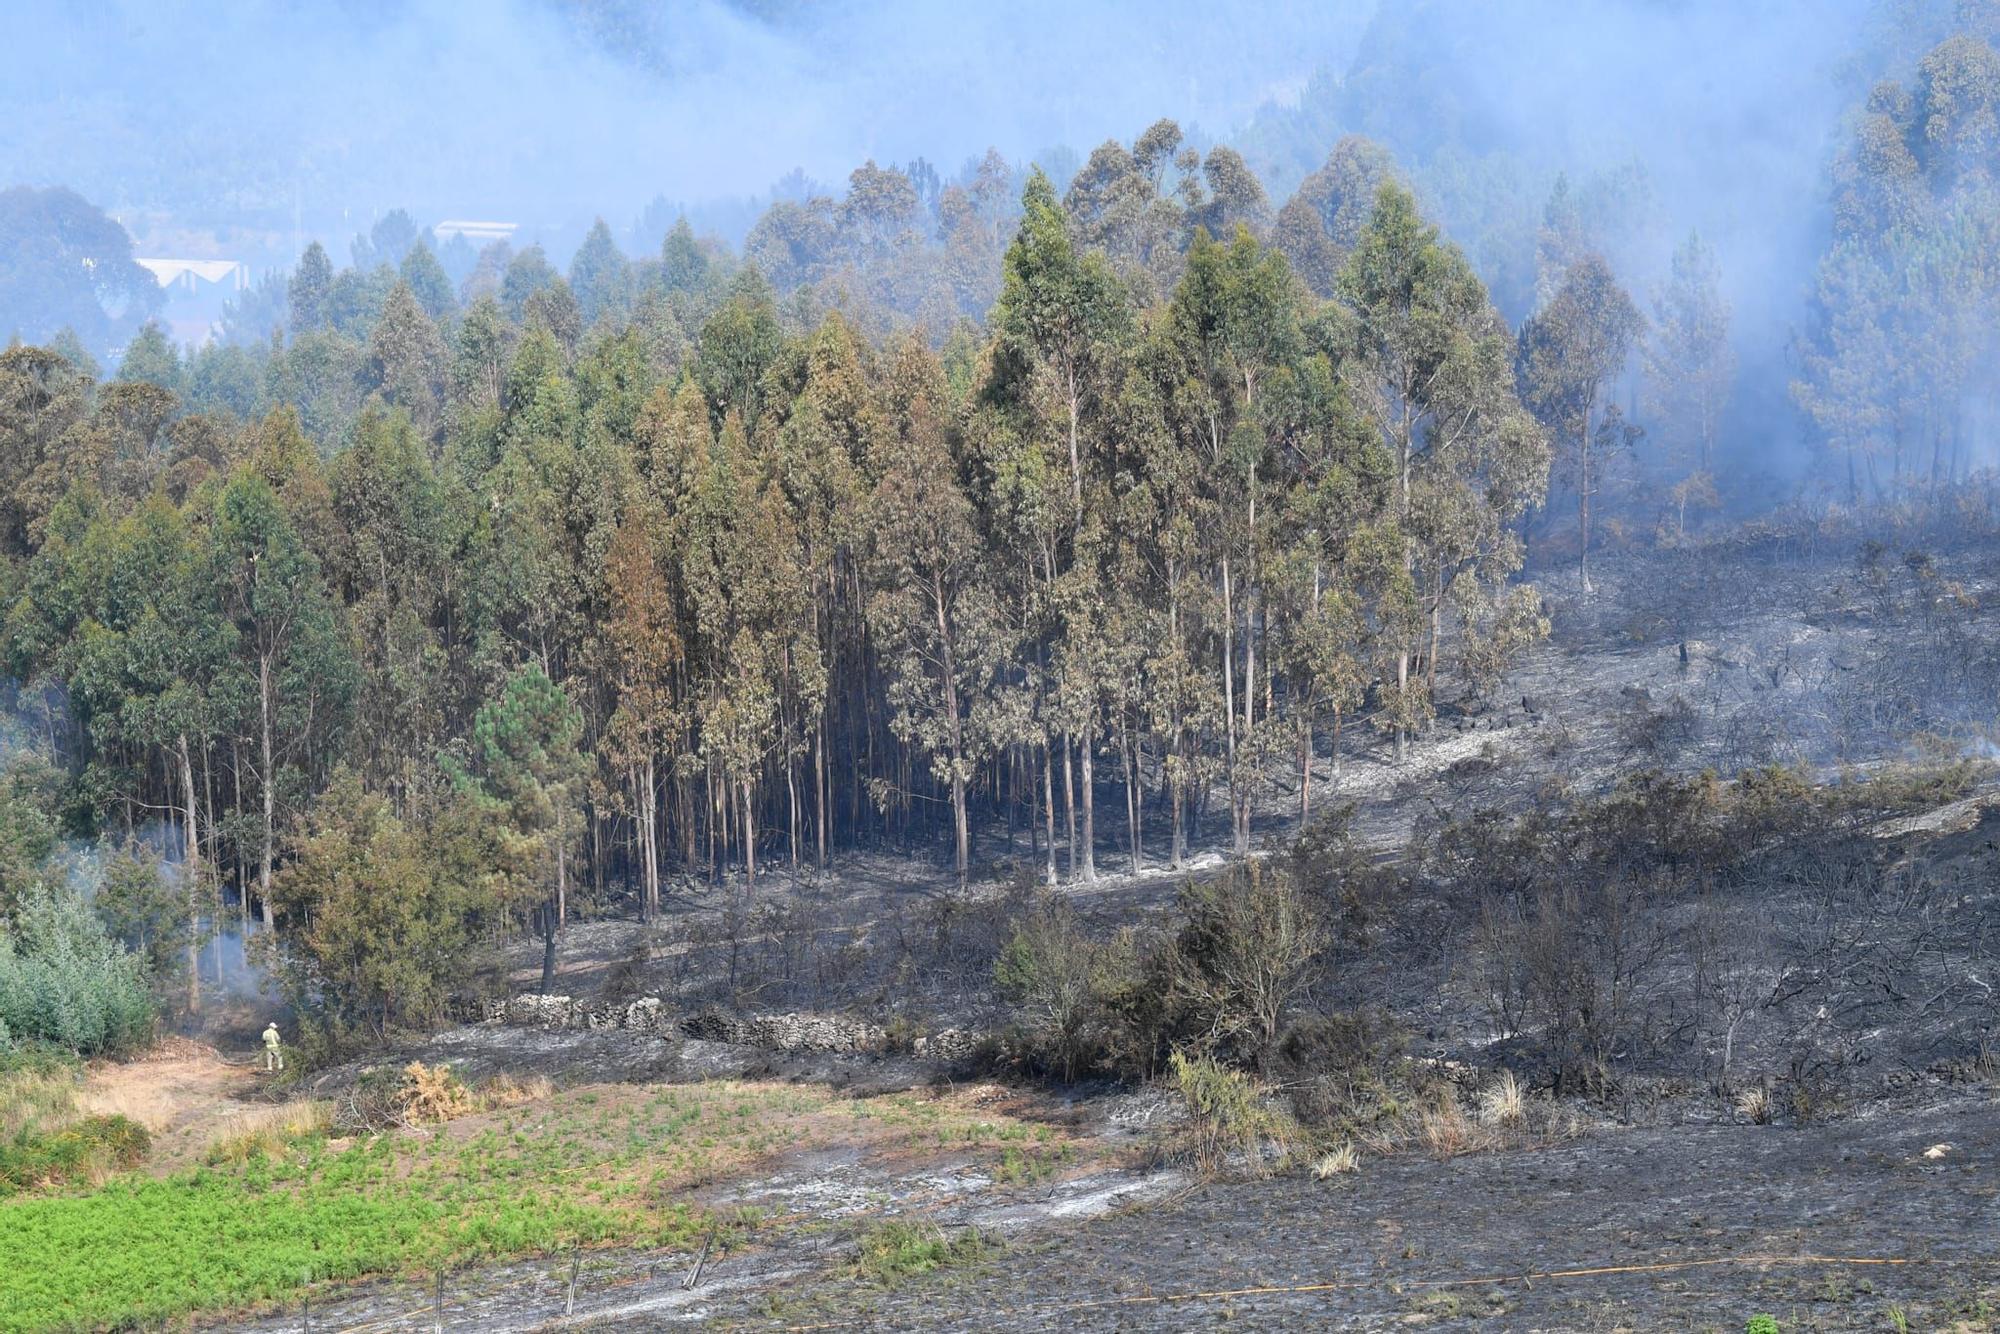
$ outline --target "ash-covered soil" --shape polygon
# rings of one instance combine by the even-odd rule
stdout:
[[[1988,1100],[1802,1128],[1723,1126],[1617,1131],[1551,1147],[1436,1159],[1406,1156],[1369,1162],[1359,1173],[1322,1184],[1305,1175],[1208,1187],[1025,1241],[991,1264],[889,1292],[827,1289],[819,1319],[882,1329],[962,1329],[1371,1328],[1436,1321],[1498,1329],[1591,1330],[1739,1330],[1752,1313],[1771,1312],[1785,1329],[1894,1329],[1894,1308],[1916,1329],[1985,1329],[2000,1311],[2000,1106]],[[767,1324],[744,1309],[746,1327]]]

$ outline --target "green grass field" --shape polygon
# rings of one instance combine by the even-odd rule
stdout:
[[[333,1140],[322,1131],[217,1147],[206,1166],[155,1178],[129,1172],[91,1189],[61,1188],[0,1199],[0,1330],[84,1329],[289,1302],[313,1285],[593,1246],[692,1247],[717,1224],[727,1245],[755,1223],[749,1216],[719,1219],[688,1202],[689,1187],[743,1171],[793,1149],[846,1141],[892,1156],[970,1148],[1008,1173],[1063,1161],[1069,1152],[1047,1130],[909,1095],[852,1101],[815,1088],[717,1083],[679,1087],[583,1089],[430,1129]]]
[[[234,1168],[203,1168],[160,1179],[126,1176],[88,1194],[17,1198],[0,1205],[0,1254],[8,1258],[0,1284],[0,1329],[55,1329],[170,1317],[196,1310],[240,1308],[289,1296],[314,1283],[606,1242],[669,1246],[699,1235],[707,1219],[682,1203],[622,1198],[618,1179],[545,1182],[537,1170],[539,1155],[494,1151],[487,1144],[442,1154],[411,1153],[387,1137],[334,1150],[318,1142],[281,1161],[253,1161]]]

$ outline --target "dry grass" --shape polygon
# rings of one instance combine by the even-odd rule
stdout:
[[[478,1110],[475,1099],[454,1071],[446,1064],[427,1066],[419,1061],[412,1061],[403,1069],[403,1079],[396,1096],[398,1107],[405,1121],[411,1124],[440,1124]]]
[[[1444,1094],[1431,1105],[1420,1110],[1418,1116],[1419,1137],[1429,1152],[1440,1158],[1447,1158],[1488,1146],[1487,1140],[1452,1095]]]
[[[278,1155],[295,1139],[324,1132],[332,1126],[333,1104],[323,1100],[301,1100],[277,1105],[252,1108],[232,1115],[219,1127],[205,1155],[210,1163],[239,1162]]]
[[[1183,1152],[1197,1172],[1205,1176],[1216,1174],[1234,1160],[1253,1174],[1261,1174],[1273,1154],[1279,1161],[1289,1158],[1298,1127],[1288,1114],[1267,1104],[1262,1091],[1245,1073],[1225,1067],[1208,1056],[1189,1056],[1177,1049],[1170,1057],[1171,1076],[1187,1114]]]
[[[11,1141],[24,1131],[47,1133],[63,1128],[88,1113],[79,1107],[77,1080],[68,1070],[23,1071],[0,1080],[0,1140]]]
[[[1497,1077],[1482,1090],[1479,1101],[1479,1120],[1486,1126],[1500,1128],[1518,1127],[1525,1124],[1527,1117],[1527,1089],[1512,1071],[1502,1070]]]
[[[160,1173],[202,1161],[218,1138],[233,1133],[236,1118],[254,1109],[244,1101],[259,1085],[259,1075],[247,1066],[231,1066],[212,1049],[183,1039],[167,1039],[150,1051],[132,1060],[91,1062],[76,1097],[80,1115],[122,1115],[144,1127],[154,1139],[148,1169]]]
[[[179,1109],[172,1098],[163,1098],[134,1087],[104,1087],[93,1084],[76,1093],[76,1106],[82,1114],[110,1116],[119,1115],[146,1126],[148,1130],[156,1133],[165,1128],[175,1117]]]
[[[1752,1087],[1741,1092],[1736,1099],[1736,1107],[1739,1113],[1759,1125],[1767,1124],[1772,1120],[1773,1104],[1767,1091],[1761,1087]]]
[[[414,1060],[404,1068],[393,1097],[397,1120],[406,1126],[437,1125],[486,1112],[504,1110],[551,1099],[558,1093],[555,1083],[542,1075],[518,1076],[502,1072],[475,1089],[465,1084],[448,1064],[427,1065]]]
[[[521,1078],[505,1072],[483,1084],[475,1095],[479,1110],[487,1111],[513,1107],[554,1097],[557,1090],[554,1083],[546,1076],[534,1075]]]
[[[1313,1165],[1312,1174],[1316,1180],[1325,1181],[1337,1176],[1358,1172],[1360,1164],[1360,1153],[1352,1141],[1343,1141],[1340,1145],[1319,1157]]]

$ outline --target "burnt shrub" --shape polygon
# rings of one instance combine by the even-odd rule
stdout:
[[[1618,720],[1619,741],[1631,752],[1650,757],[1666,758],[1685,749],[1699,739],[1700,719],[1691,704],[1681,695],[1673,695],[1658,703],[1642,692],[1629,696]]]
[[[1261,1062],[1274,1045],[1287,1009],[1318,980],[1319,968],[1329,942],[1322,904],[1283,866],[1269,868],[1254,862],[1235,867],[1210,882],[1185,886],[1178,907],[1179,925],[1161,961],[1176,1008],[1195,1026],[1205,1049],[1230,1051],[1242,1059]]]
[[[1407,1058],[1409,1034],[1393,1017],[1380,1010],[1360,1010],[1300,1016],[1290,1023],[1278,1041],[1271,1062],[1271,1072],[1288,1094],[1294,1116],[1303,1126],[1364,1128],[1400,1110],[1401,1068]]]
[[[1011,1043],[1022,1062],[1033,1070],[1068,1081],[1107,1061],[1120,1020],[1114,1000],[1131,988],[1133,951],[1129,935],[1121,934],[1108,941],[1096,939],[1071,902],[1047,895],[1020,916],[992,968],[997,991],[1015,1005],[1016,1019]]]

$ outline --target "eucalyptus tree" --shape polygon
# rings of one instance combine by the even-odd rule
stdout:
[[[1584,592],[1591,591],[1588,569],[1593,498],[1599,490],[1606,448],[1620,448],[1627,442],[1616,405],[1605,403],[1613,383],[1623,372],[1632,347],[1644,328],[1643,318],[1601,257],[1588,253],[1570,264],[1546,305],[1523,324],[1518,336],[1517,373],[1522,397],[1553,436],[1577,498],[1579,525],[1579,571]]]
[[[1003,259],[1003,283],[995,315],[999,346],[987,392],[1010,403],[1016,419],[1012,439],[1020,446],[1005,464],[1010,503],[1030,506],[1014,513],[1034,526],[1015,533],[1039,545],[1039,586],[1022,605],[1023,621],[1032,618],[1039,714],[1063,740],[1064,791],[1073,872],[1094,878],[1092,833],[1100,655],[1091,653],[1093,601],[1100,593],[1089,542],[1085,497],[1106,451],[1101,429],[1105,402],[1119,385],[1133,322],[1128,294],[1102,255],[1077,246],[1067,215],[1046,175],[1036,170],[1024,188],[1020,226]],[[1051,435],[1067,449],[1068,514],[1058,529],[1036,520],[1054,517],[1038,504],[1046,458],[1039,445]],[[1075,828],[1078,760],[1085,828],[1081,838]],[[1058,655],[1055,639],[1067,644]]]
[[[467,574],[459,562],[460,543],[469,525],[468,497],[442,477],[405,414],[366,412],[357,425],[355,443],[330,464],[331,502],[342,536],[323,560],[356,642],[363,683],[355,697],[356,717],[349,757],[364,779],[403,805],[445,743],[466,686],[453,671],[463,649],[453,630],[463,619]]]
[[[1416,625],[1403,622],[1385,705],[1401,754],[1409,730],[1429,718],[1446,602],[1466,602],[1506,580],[1521,564],[1521,544],[1511,524],[1546,491],[1550,452],[1544,434],[1515,396],[1510,337],[1463,254],[1423,221],[1408,190],[1386,183],[1339,281],[1340,297],[1353,313],[1351,355],[1342,360],[1343,378],[1393,463],[1392,520],[1420,615]]]
[[[786,498],[799,544],[799,567],[810,580],[811,653],[801,652],[791,665],[796,687],[791,731],[811,736],[815,860],[822,869],[828,864],[833,800],[831,788],[836,706],[853,713],[850,690],[835,690],[835,676],[845,674],[849,687],[867,672],[861,648],[865,603],[859,556],[867,541],[867,471],[885,425],[865,358],[865,346],[846,321],[834,314],[812,334],[804,354],[803,381],[776,434],[772,462],[776,481]]]
[[[1118,344],[1131,324],[1125,292],[1101,254],[1080,248],[1072,238],[1069,220],[1047,176],[1037,169],[1030,177],[1022,196],[1023,215],[1015,238],[1003,258],[1003,283],[995,323],[1008,352],[1021,360],[1031,376],[1044,377],[1059,406],[1068,450],[1071,497],[1076,527],[1082,525],[1086,447],[1084,425],[1087,401],[1106,356]]]
[[[609,668],[615,675],[616,705],[603,739],[607,758],[624,770],[631,789],[641,875],[641,915],[649,919],[660,911],[660,761],[665,758],[672,773],[675,748],[687,729],[674,683],[683,661],[683,649],[667,562],[662,559],[661,537],[667,525],[656,504],[644,499],[635,502],[620,524],[606,559],[610,614],[604,630],[612,649]]]
[[[180,825],[181,882],[187,905],[188,1006],[200,1008],[200,922],[206,896],[214,885],[212,858],[215,841],[213,805],[202,801],[209,744],[226,731],[228,682],[237,632],[215,604],[213,571],[204,543],[181,512],[159,491],[122,516],[110,513],[89,488],[78,488],[51,515],[48,537],[26,571],[23,595],[8,615],[7,630],[13,669],[24,676],[44,675],[64,683],[77,729],[75,763],[88,786],[108,795],[127,812],[151,807],[171,810]]]
[[[542,987],[545,992],[553,980],[559,934],[566,910],[568,852],[586,770],[582,715],[562,687],[550,680],[537,664],[530,663],[515,671],[473,717],[468,743],[471,768],[460,781],[489,800],[517,833],[536,841],[554,863],[555,875],[549,898],[541,910],[544,945]]]
[[[413,244],[404,256],[398,268],[399,277],[431,320],[442,323],[453,315],[457,307],[456,295],[449,277],[432,247],[424,244]]]
[[[1381,184],[1395,177],[1394,163],[1386,149],[1362,135],[1346,135],[1335,144],[1324,164],[1307,176],[1277,215],[1272,240],[1312,292],[1322,297],[1334,296],[1340,269],[1371,214]]]
[[[987,756],[991,737],[979,714],[1006,653],[1005,629],[972,516],[972,504],[958,483],[948,435],[942,372],[921,348],[906,346],[901,359],[914,362],[899,378],[909,388],[892,410],[893,428],[882,437],[874,459],[877,476],[868,504],[871,527],[872,589],[868,605],[871,624],[883,637],[893,732],[928,756],[932,774],[949,793],[953,817],[956,875],[962,887],[968,878],[971,838],[968,789]]]
[[[305,250],[288,283],[289,329],[295,335],[323,329],[330,323],[330,299],[334,276],[332,265],[322,245],[315,239]]]
[[[23,345],[0,350],[0,551],[11,557],[27,556],[39,543],[48,505],[61,495],[49,485],[63,453],[62,440],[88,413],[95,388],[92,378],[55,350]]]
[[[364,374],[368,386],[388,404],[405,409],[424,435],[434,435],[441,420],[447,369],[447,350],[435,325],[407,284],[399,282],[391,293],[369,336]]]
[[[746,269],[732,285],[730,296],[701,327],[693,373],[718,422],[729,413],[736,413],[746,431],[754,428],[762,404],[760,381],[778,355],[782,344],[782,333],[772,292],[755,268]]]
[[[603,219],[598,217],[572,260],[568,275],[568,286],[574,295],[585,326],[595,325],[602,320],[621,320],[628,314],[633,297],[633,283],[630,263],[619,249]]]
[[[1268,377],[1299,352],[1298,287],[1282,255],[1256,241],[1243,227],[1225,247],[1198,230],[1168,312],[1182,361],[1179,403],[1195,413],[1208,451],[1203,469],[1216,523],[1210,548],[1220,586],[1224,728],[1236,848],[1248,850],[1250,814],[1258,762],[1250,742],[1256,726],[1256,689],[1262,535],[1271,518],[1266,493],[1271,483],[1271,447],[1260,412],[1259,392]]]
[[[356,685],[354,666],[337,614],[322,581],[320,564],[268,483],[248,468],[230,480],[218,499],[210,530],[215,585],[245,670],[255,682],[258,789],[261,797],[261,843],[258,858],[258,888],[265,927],[274,926],[271,886],[277,851],[277,805],[282,785],[295,803],[308,795],[304,782],[284,780],[311,763],[310,748],[318,746],[323,767],[336,750]]]

